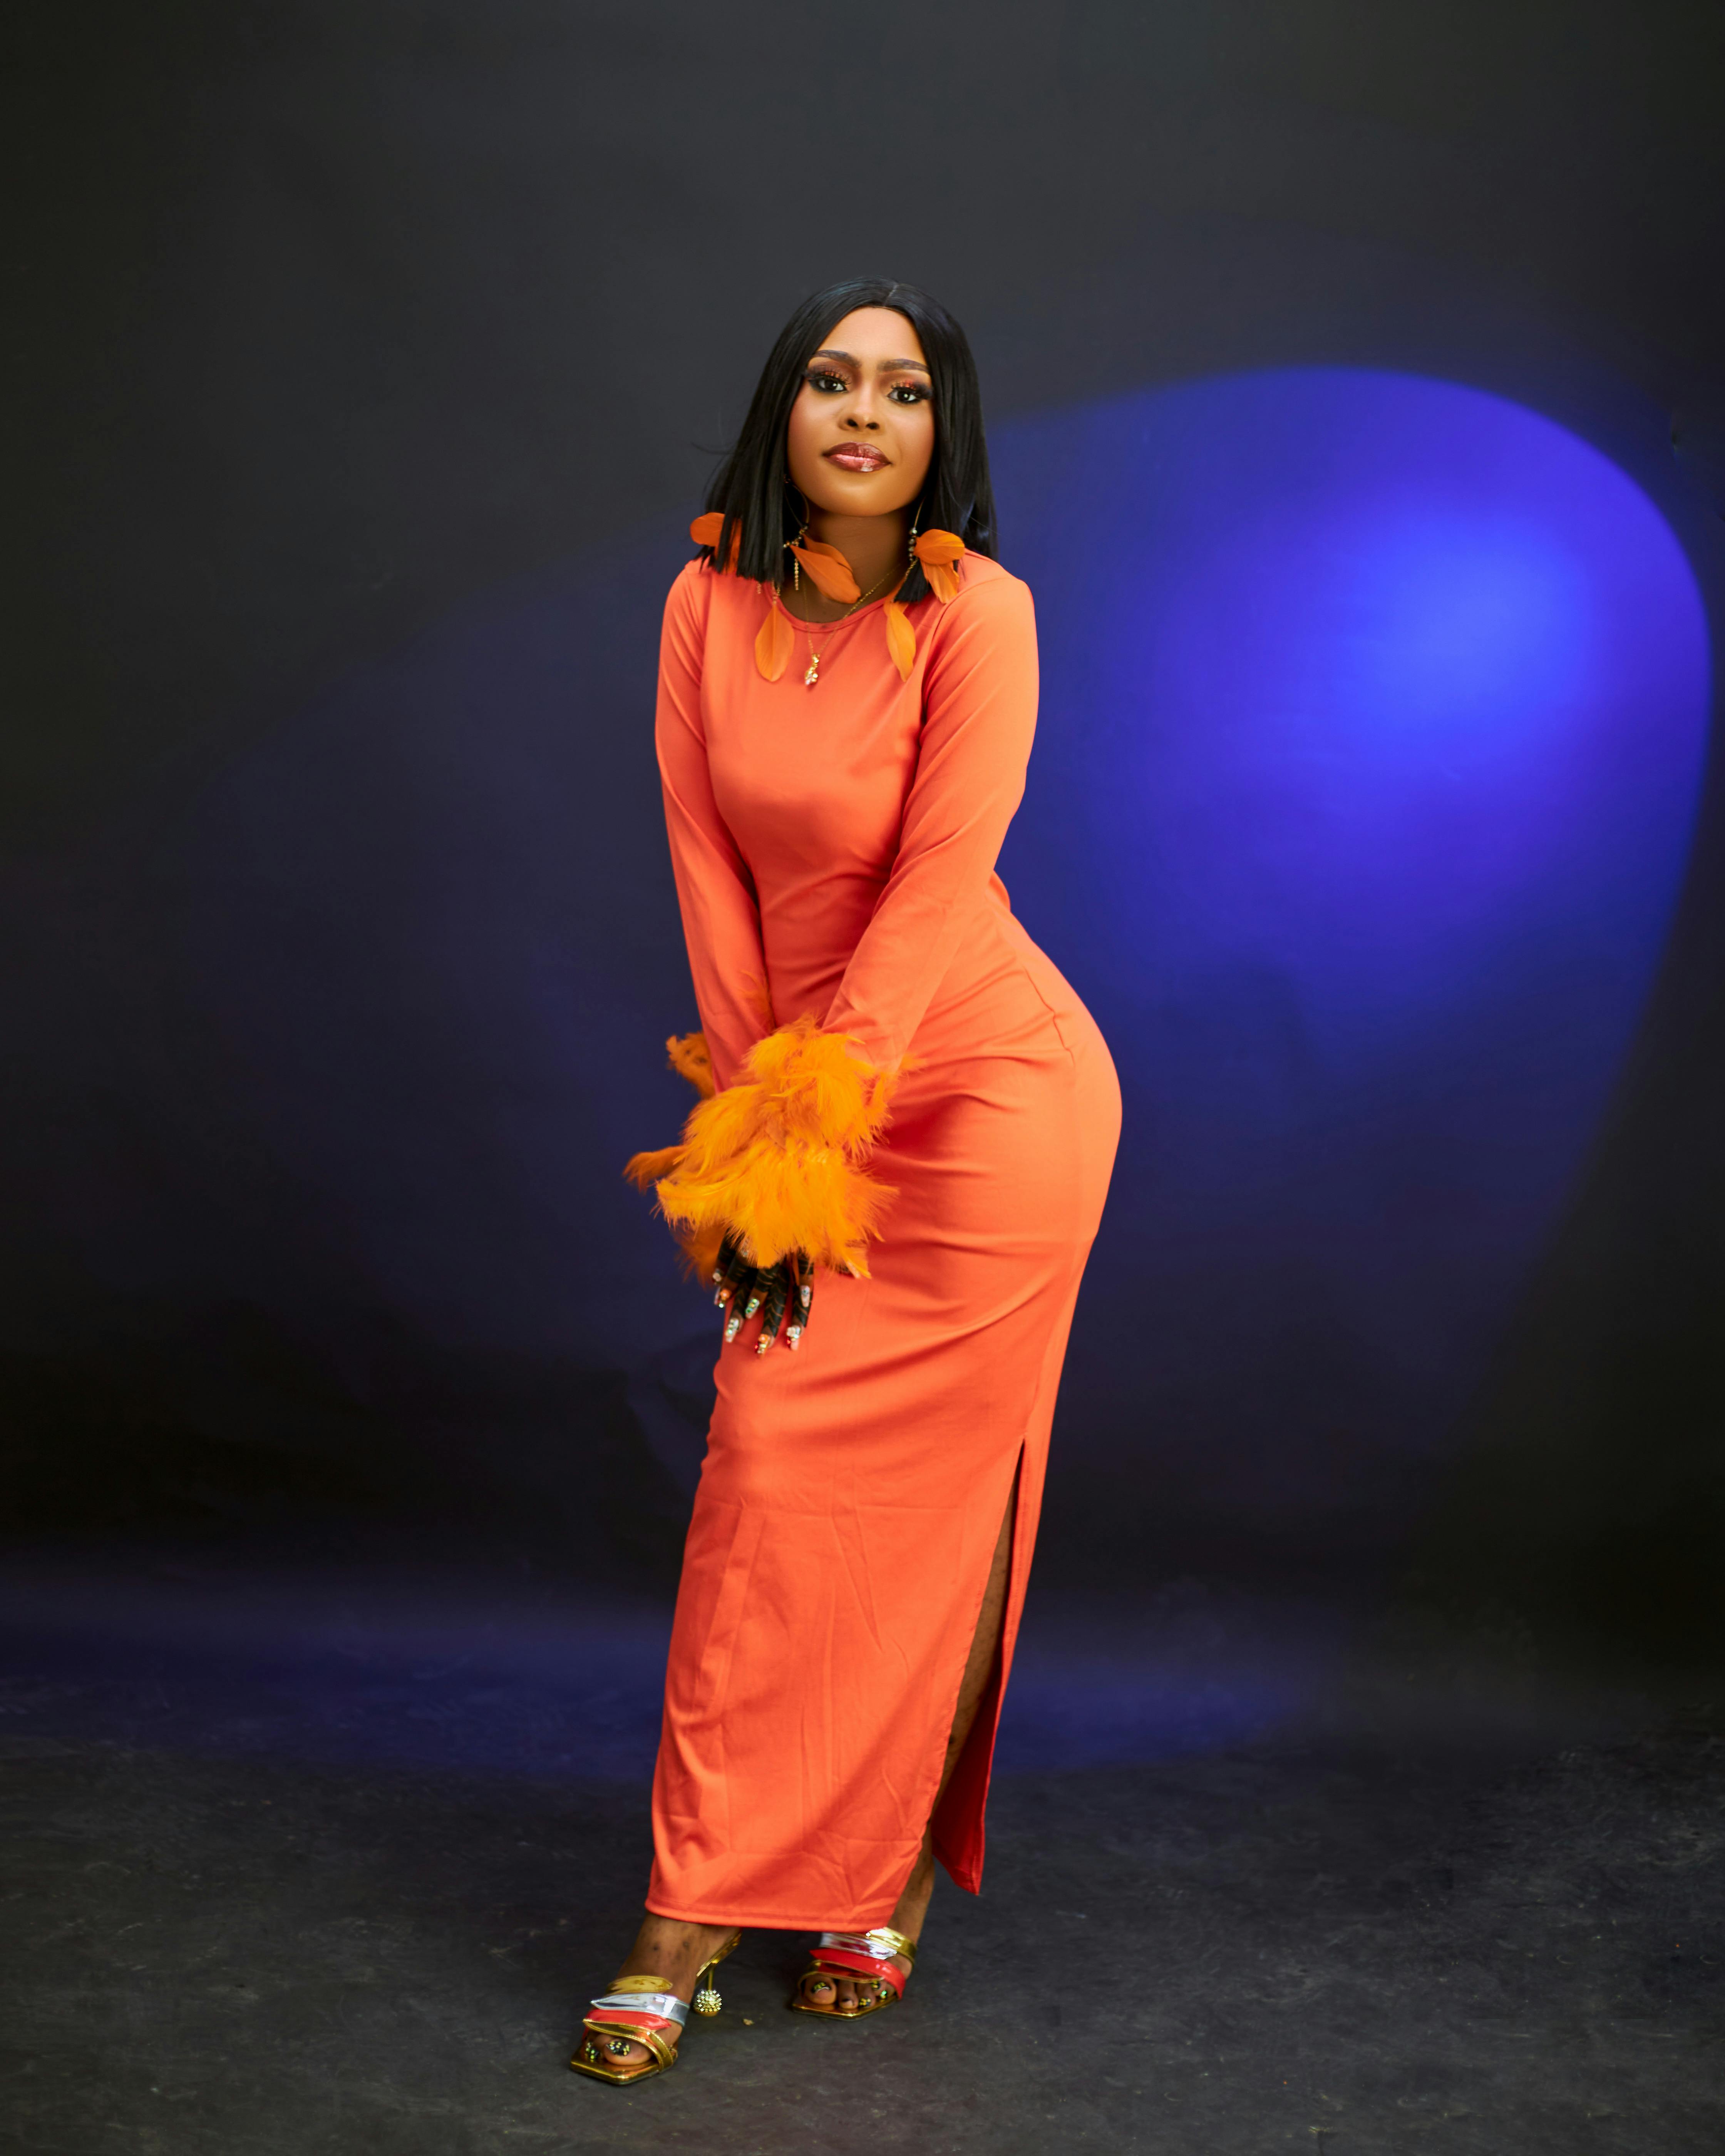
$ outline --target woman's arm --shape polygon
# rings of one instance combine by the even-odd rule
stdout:
[[[1003,578],[977,584],[955,602],[926,672],[924,719],[916,776],[906,803],[896,860],[824,1021],[824,1031],[855,1037],[865,1058],[878,1070],[891,1072],[906,1054],[930,1001],[986,898],[999,852],[1022,797],[1038,707],[1038,668],[1034,610],[1028,589],[1016,580]]]
[[[907,803],[896,861],[822,1027],[803,1018],[755,1042],[740,1075],[691,1114],[682,1147],[655,1160],[653,1173],[662,1209],[696,1250],[727,1233],[752,1265],[768,1268],[798,1252],[812,1262],[866,1271],[865,1242],[891,1194],[865,1172],[869,1151],[885,1123],[897,1067],[966,930],[985,901],[996,856],[1022,793],[1035,714],[1037,686],[1034,614],[1027,590],[1013,580],[988,578],[955,601],[925,675],[925,716],[916,777]]]
[[[752,1045],[772,1026],[757,897],[751,873],[717,808],[711,781],[701,703],[701,684],[709,578],[698,572],[679,577],[668,598],[664,617],[655,724],[655,740],[675,879],[696,1002],[717,1087],[730,1086],[741,1070]]]

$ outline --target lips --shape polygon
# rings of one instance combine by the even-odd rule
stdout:
[[[884,468],[890,461],[881,450],[869,445],[846,442],[824,453],[824,459],[842,469],[861,473],[870,473]]]

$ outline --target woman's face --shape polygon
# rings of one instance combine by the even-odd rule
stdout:
[[[889,309],[868,306],[841,318],[809,361],[789,416],[787,444],[789,477],[813,508],[840,516],[873,517],[902,510],[918,501],[928,474],[936,441],[931,377],[916,330],[906,317]]]

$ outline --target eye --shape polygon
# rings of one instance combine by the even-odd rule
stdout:
[[[819,394],[842,394],[849,389],[850,384],[846,378],[828,368],[816,367],[807,370],[803,378],[806,384]]]
[[[928,401],[932,393],[927,386],[912,382],[894,384],[887,394],[891,401],[911,405]]]

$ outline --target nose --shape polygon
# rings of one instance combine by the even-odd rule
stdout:
[[[850,403],[851,407],[842,424],[853,431],[880,431],[881,422],[874,415],[877,391],[875,384],[865,377]]]

